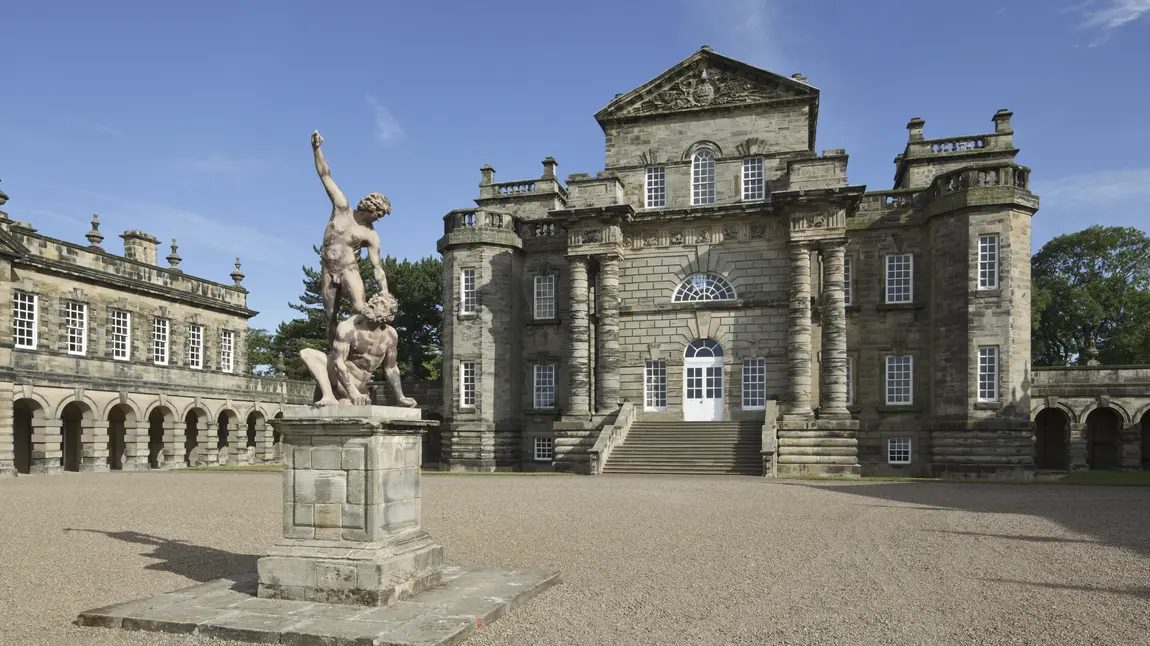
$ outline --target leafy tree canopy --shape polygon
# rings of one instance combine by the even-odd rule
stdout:
[[[1092,226],[1080,232],[1059,236],[1044,245],[1040,252],[1032,257],[1032,357],[1035,365],[1067,365],[1071,362],[1085,363],[1087,349],[1091,341],[1095,343],[1100,363],[1111,365],[1150,363],[1150,237],[1136,228]]]

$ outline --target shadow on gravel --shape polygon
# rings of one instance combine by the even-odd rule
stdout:
[[[210,547],[195,545],[182,540],[170,539],[133,531],[110,531],[76,528],[65,528],[64,532],[85,532],[98,534],[129,543],[152,547],[152,552],[140,554],[159,561],[146,566],[145,569],[169,572],[200,582],[207,582],[219,579],[229,579],[237,582],[250,576],[256,569],[256,563],[260,556],[234,553]]]
[[[1075,533],[1090,536],[1096,540],[1041,536],[981,534],[962,532],[949,532],[954,534],[1012,539],[1039,543],[1054,542],[1097,543],[1132,551],[1150,557],[1150,489],[1135,487],[1080,487],[1044,485],[972,483],[865,483],[778,481],[780,485],[805,487],[868,498],[863,507],[895,507],[911,511],[964,512],[1037,516],[1056,523]],[[1090,495],[1081,495],[1085,489]]]
[[[1108,593],[1124,595],[1145,599],[1150,599],[1150,587],[1127,587],[1123,588],[1099,586],[1046,583],[1006,579],[985,578],[980,580],[989,583],[1000,583],[1023,585],[1058,590],[1067,590],[1097,593]]]

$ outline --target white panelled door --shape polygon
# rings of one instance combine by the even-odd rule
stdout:
[[[712,339],[697,339],[686,348],[684,359],[684,384],[683,417],[685,421],[722,421],[724,417],[724,396],[722,347]]]

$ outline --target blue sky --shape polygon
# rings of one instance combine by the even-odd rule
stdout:
[[[4,9],[0,46],[0,176],[12,219],[30,221],[44,234],[82,243],[92,212],[99,212],[108,249],[121,250],[117,234],[132,227],[156,234],[165,244],[178,237],[185,272],[226,283],[236,255],[242,256],[254,326],[274,328],[301,291],[301,264],[316,265],[311,246],[319,242],[330,208],[312,165],[308,134],[320,128],[334,177],[353,202],[371,190],[386,193],[394,212],[378,226],[386,253],[411,259],[433,254],[447,210],[472,205],[483,164],[495,166],[498,181],[538,177],[544,156],[558,159],[560,176],[603,168],[603,135],[591,115],[616,95],[638,86],[706,44],[722,53],[785,75],[801,71],[822,93],[817,149],[847,148],[850,180],[875,190],[891,188],[894,156],[903,150],[909,118],[924,117],[927,138],[990,132],[996,108],[1012,109],[1016,143],[1044,205],[1034,221],[1034,249],[1052,237],[1096,223],[1150,228],[1150,0],[969,0],[960,4],[903,0],[702,0],[546,2],[52,2],[13,3]]]

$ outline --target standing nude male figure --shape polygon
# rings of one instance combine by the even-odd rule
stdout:
[[[375,278],[381,292],[388,293],[388,286],[380,255],[380,240],[372,224],[391,212],[390,202],[386,196],[374,192],[363,198],[352,211],[345,196],[332,179],[321,149],[323,139],[316,130],[311,136],[316,168],[332,203],[332,212],[324,234],[321,252],[321,290],[326,318],[329,349],[335,339],[340,301],[344,296],[350,301],[352,315],[360,313],[366,305],[365,288],[359,269],[357,253],[360,248],[366,247]]]

